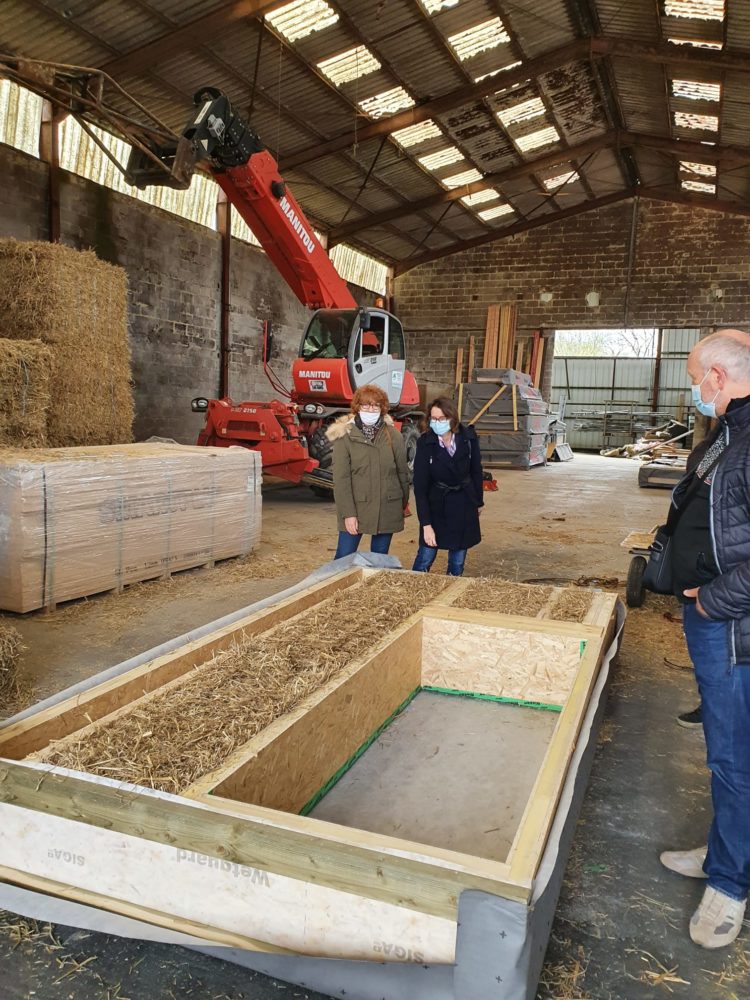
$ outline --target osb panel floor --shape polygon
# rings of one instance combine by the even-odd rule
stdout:
[[[310,813],[315,818],[499,861],[505,861],[548,744],[559,717],[558,713],[457,696],[422,691],[378,738]]]

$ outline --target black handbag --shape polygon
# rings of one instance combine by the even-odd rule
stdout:
[[[681,506],[671,510],[666,524],[659,527],[649,549],[648,561],[642,577],[642,587],[657,594],[673,594],[673,533],[690,497],[698,488],[701,481],[696,474],[685,492]],[[712,471],[722,456],[723,451],[711,464],[705,472],[705,477]]]

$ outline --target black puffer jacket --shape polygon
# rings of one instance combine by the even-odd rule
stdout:
[[[691,455],[690,468],[694,468],[707,449],[726,428],[729,442],[714,472],[711,487],[711,533],[714,554],[720,573],[709,583],[700,588],[699,597],[706,614],[712,619],[731,620],[731,657],[733,663],[750,664],[750,401],[730,410],[719,419],[719,426]],[[678,505],[693,473],[689,472],[674,491],[674,502]]]

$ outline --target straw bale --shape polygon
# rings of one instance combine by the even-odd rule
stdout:
[[[497,578],[479,578],[471,583],[455,601],[455,606],[478,611],[490,611],[500,614],[511,614],[533,617],[545,607],[554,591],[551,586],[524,585]]]
[[[148,695],[107,719],[53,744],[33,758],[74,769],[178,793],[223,764],[227,756],[322,685],[440,593],[448,583],[447,578],[386,572],[341,592],[272,629],[241,642],[152,695]]]
[[[21,689],[18,679],[18,666],[22,644],[21,636],[16,629],[0,621],[0,713],[4,714],[6,706],[16,704],[21,695]]]
[[[550,617],[555,620],[578,622],[583,622],[590,609],[594,595],[592,591],[581,587],[570,586],[561,591],[550,611]]]
[[[49,387],[53,361],[53,351],[39,340],[17,341],[0,337],[0,445],[25,448],[40,447],[46,445],[48,407],[50,402]]]
[[[92,251],[78,251],[59,244],[0,240],[0,327],[6,337],[16,340],[40,340],[54,351],[54,367],[51,379],[47,443],[51,446],[105,444],[132,441],[133,400],[130,379],[130,359],[127,328],[127,281],[124,269],[99,260]]]

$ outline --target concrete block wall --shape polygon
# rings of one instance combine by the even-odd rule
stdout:
[[[469,335],[475,335],[477,357],[481,359],[488,305],[511,300],[518,304],[518,330],[579,328],[748,326],[750,319],[750,218],[640,198],[637,204],[631,200],[418,266],[395,279],[395,306],[409,335],[411,366],[419,380],[452,380],[457,347],[465,346]],[[592,308],[584,302],[587,291],[599,292],[600,306]],[[553,293],[549,305],[538,301],[541,291]],[[631,250],[630,236],[634,210],[636,214],[635,239]],[[553,350],[546,353],[547,386]],[[716,300],[712,291],[720,287],[724,296]]]
[[[71,174],[61,172],[61,241],[79,249],[92,248],[101,258],[126,268],[129,281],[129,326],[136,411],[134,431],[136,441],[154,435],[194,444],[204,419],[190,410],[190,400],[197,395],[214,396],[218,393],[221,295],[221,242],[218,233]],[[269,320],[274,332],[273,367],[286,385],[291,383],[291,368],[309,313],[294,296],[267,257],[258,248],[232,240],[229,389],[234,399],[271,399],[277,396],[263,374],[261,356],[262,321]],[[0,145],[0,235],[25,240],[48,239],[48,165],[11,147]],[[352,287],[356,299],[363,304],[373,303],[374,293]]]

